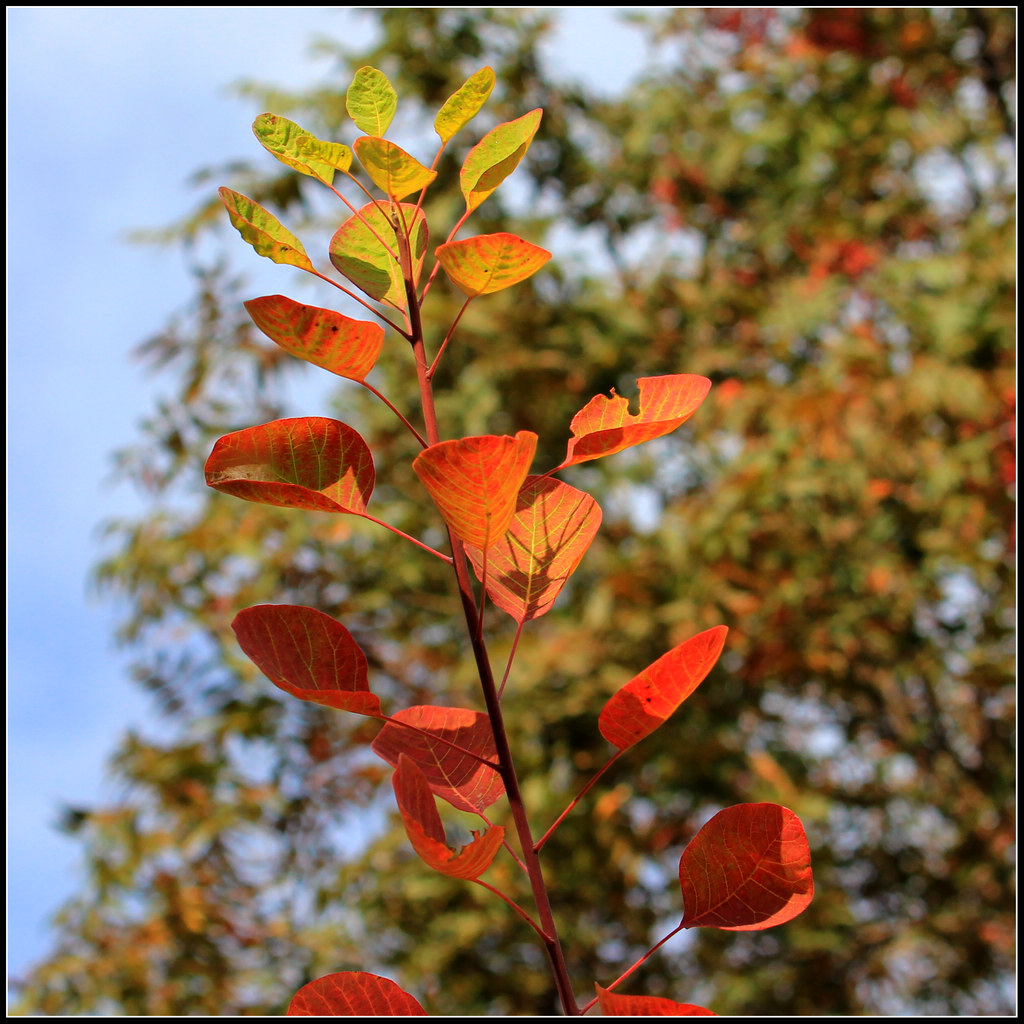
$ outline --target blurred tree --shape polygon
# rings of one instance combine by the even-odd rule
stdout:
[[[685,709],[570,818],[544,853],[579,990],[613,978],[678,919],[677,856],[714,808],[745,800],[776,799],[801,814],[813,842],[817,899],[799,920],[766,934],[700,931],[658,953],[626,988],[742,1014],[1012,1014],[1014,1006],[1014,839],[1015,18],[1012,9],[666,9],[641,21],[657,64],[624,95],[602,100],[549,79],[538,52],[547,25],[538,9],[380,8],[378,49],[355,59],[337,47],[338,87],[300,96],[247,85],[255,104],[347,140],[343,94],[355,66],[374,63],[397,84],[410,129],[479,66],[493,65],[500,81],[488,109],[495,123],[541,105],[547,111],[514,210],[497,195],[474,217],[477,231],[511,229],[555,250],[551,273],[470,307],[447,365],[440,415],[448,435],[533,429],[541,436],[538,466],[560,461],[571,415],[598,391],[634,394],[636,376],[704,372],[718,385],[692,425],[664,439],[566,474],[602,501],[606,523],[558,609],[527,629],[507,698],[508,718],[535,820],[549,821],[606,755],[595,717],[607,694],[675,643],[719,621],[731,626],[726,658]],[[299,368],[256,333],[240,304],[252,294],[220,264],[198,267],[196,307],[141,350],[177,386],[121,463],[154,497],[146,519],[113,525],[101,582],[131,603],[122,638],[136,654],[138,679],[160,703],[162,739],[127,736],[113,759],[125,793],[112,807],[69,809],[65,826],[82,840],[89,881],[58,916],[54,953],[20,983],[20,1012],[230,1015],[280,1012],[298,985],[330,970],[364,969],[392,976],[435,1012],[542,1014],[558,1011],[534,936],[501,905],[427,870],[409,851],[367,723],[282,697],[237,651],[228,625],[237,609],[263,601],[311,604],[341,618],[370,656],[375,691],[399,704],[476,699],[454,595],[436,563],[366,524],[242,503],[201,488],[201,467],[217,435],[285,414],[286,376]],[[331,411],[364,433],[378,463],[377,514],[416,536],[438,530],[407,466],[412,450],[389,416],[345,383]],[[328,229],[302,180],[262,160],[216,177],[282,212],[307,240]],[[373,379],[397,401],[412,400],[411,364],[394,341]],[[190,241],[223,228],[223,212],[211,200],[172,235]],[[495,612],[488,620],[499,660],[512,632]],[[436,297],[436,331],[451,320],[456,297]],[[453,221],[440,188],[430,223]],[[456,146],[440,172],[452,184],[462,155]]]

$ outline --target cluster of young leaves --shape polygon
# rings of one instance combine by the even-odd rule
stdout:
[[[329,281],[408,342],[418,375],[423,431],[365,379],[384,348],[384,327],[274,294],[249,301],[245,307],[259,329],[288,353],[370,389],[401,421],[421,447],[411,467],[440,513],[449,534],[450,556],[406,534],[368,512],[377,474],[370,448],[354,427],[325,417],[286,418],[234,432],[219,439],[205,465],[208,486],[247,501],[292,509],[360,516],[393,531],[453,567],[487,710],[422,704],[386,714],[369,684],[367,657],[346,626],[313,606],[258,605],[240,612],[231,624],[242,650],[276,686],[302,700],[383,721],[372,749],[394,768],[393,789],[408,837],[419,858],[440,874],[479,883],[512,907],[539,936],[548,954],[564,1012],[577,1014],[598,1003],[606,1013],[707,1015],[701,1007],[612,991],[679,930],[700,926],[734,930],[763,929],[787,922],[808,907],[813,894],[808,843],[794,812],[772,803],[742,804],[720,810],[685,848],[678,866],[684,913],[680,924],[580,1011],[560,944],[537,854],[580,798],[576,798],[537,842],[532,836],[499,706],[512,669],[515,646],[497,687],[483,634],[487,598],[514,619],[518,627],[550,610],[601,525],[601,509],[591,496],[553,477],[560,470],[626,450],[674,431],[700,407],[712,384],[703,375],[681,374],[639,379],[639,412],[620,395],[596,395],[571,419],[566,457],[542,475],[530,475],[539,437],[532,431],[441,440],[433,393],[433,377],[469,302],[526,281],[551,258],[546,250],[506,232],[455,239],[460,227],[522,161],[541,122],[541,109],[493,127],[467,154],[458,177],[466,209],[441,245],[426,278],[429,230],[421,205],[446,146],[480,111],[494,86],[494,72],[486,66],[467,80],[443,105],[433,124],[441,144],[429,168],[385,137],[398,107],[396,91],[381,70],[363,66],[347,91],[347,111],[362,134],[350,147],[319,139],[285,117],[263,113],[252,126],[261,144],[284,164],[328,186],[352,213],[330,239],[330,263],[362,296],[317,270],[298,238],[261,204],[227,187],[219,193],[233,225],[258,254]],[[723,651],[727,629],[719,625],[680,643],[615,692],[600,711],[597,728],[615,750],[584,788],[584,794],[617,759],[662,726],[707,676]],[[300,988],[288,1011],[294,1015],[387,1015],[424,1013],[418,1002],[393,983],[368,972],[339,972]],[[439,269],[467,298],[431,359],[427,354],[421,307]],[[538,918],[481,878],[504,848],[530,880]],[[451,847],[435,799],[480,817],[485,827],[460,849]],[[521,847],[518,855],[486,811],[506,796]],[[346,175],[370,200],[358,209],[334,186],[336,175]],[[375,196],[353,172],[354,159],[381,195]],[[468,563],[479,580],[479,599],[468,582]],[[366,300],[397,310],[397,321]]]

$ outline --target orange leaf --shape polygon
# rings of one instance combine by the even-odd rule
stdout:
[[[381,718],[379,698],[370,692],[367,680],[367,661],[361,649],[344,626],[331,617],[313,608],[290,605],[260,605],[243,610],[235,617],[232,626],[242,650],[273,683],[293,696],[329,707]]]
[[[413,462],[413,468],[431,495],[452,531],[466,543],[484,549],[497,542],[505,532],[514,513],[519,490],[527,474],[536,449],[537,434],[521,430],[515,437],[489,435],[439,442],[423,450]]]
[[[640,410],[638,414],[630,414],[627,400],[616,395],[613,388],[610,396],[597,395],[571,420],[572,437],[569,442],[565,461],[557,469],[615,453],[633,445],[670,433],[688,419],[699,407],[710,390],[711,382],[705,377],[690,373],[638,379]]]
[[[623,995],[603,988],[599,985],[595,985],[597,992],[599,1005],[603,1016],[628,1016],[651,1015],[681,1016],[692,1015],[717,1015],[711,1010],[692,1004],[679,1003],[662,997]]]
[[[244,499],[276,506],[363,515],[374,485],[375,474],[370,450],[357,432],[342,422],[318,416],[279,420],[226,435],[218,440],[206,464],[205,473],[208,486]]]
[[[427,1015],[420,1003],[396,984],[388,979],[364,972],[338,972],[320,978],[303,986],[293,997],[287,1011],[287,1015],[330,1016],[412,1016]]]
[[[485,714],[468,709],[427,706],[410,707],[398,712],[381,730],[372,743],[373,751],[396,768],[402,755],[412,758],[423,772],[432,791],[458,809],[480,814],[504,794],[504,785],[499,772],[481,763],[479,757],[497,764],[497,754],[489,719]],[[413,726],[421,731],[417,732],[404,726]]]
[[[505,535],[490,548],[487,554],[487,593],[495,604],[519,622],[533,619],[549,611],[570,576],[575,570],[598,530],[602,516],[601,509],[592,497],[562,482],[549,477],[529,476],[520,490],[514,514]],[[467,554],[479,578],[483,575],[483,551],[467,546]]]
[[[599,728],[604,738],[624,751],[648,736],[666,721],[709,673],[720,656],[728,630],[726,626],[718,626],[701,633],[678,645],[653,663],[614,694],[605,705],[599,717]]]
[[[431,788],[424,774],[413,760],[401,753],[393,781],[397,801],[409,839],[417,853],[428,866],[450,877],[475,879],[489,867],[503,841],[504,829],[500,826],[491,826],[482,833],[473,832],[473,840],[458,853],[448,847],[444,830]]]
[[[475,236],[464,240],[446,243],[436,249],[436,256],[450,279],[469,297],[495,293],[526,280],[551,258],[551,252],[508,233]]]
[[[785,923],[800,914],[812,902],[813,886],[809,847],[801,821],[790,809],[771,803],[739,804],[719,812],[701,829],[682,854],[679,869],[684,908],[684,927],[714,927],[730,930],[759,930]]]
[[[372,322],[355,320],[332,310],[300,304],[280,294],[253,299],[244,304],[256,326],[273,341],[291,354],[348,379],[363,381],[375,363],[383,344],[384,332],[382,327]]]

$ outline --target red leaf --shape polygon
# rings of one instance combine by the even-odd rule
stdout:
[[[513,516],[519,491],[531,464],[538,438],[533,432],[521,431],[514,437],[489,435],[439,442],[423,450],[413,462],[413,468],[431,495],[452,531],[464,542],[484,549],[500,540]]]
[[[679,1003],[662,997],[624,995],[604,989],[599,985],[595,985],[597,992],[599,1005],[603,1016],[628,1016],[651,1015],[679,1016],[694,1015],[717,1015],[711,1010],[692,1004]]]
[[[287,1011],[287,1015],[330,1016],[411,1016],[427,1015],[420,1003],[396,984],[388,979],[364,972],[338,972],[320,978],[303,986],[293,997]]]
[[[232,626],[242,650],[275,685],[296,697],[330,707],[381,718],[379,698],[370,692],[367,680],[367,661],[362,651],[345,627],[331,617],[313,608],[289,605],[261,605],[243,610],[235,617]]]
[[[244,499],[276,506],[363,515],[374,485],[375,475],[370,451],[358,432],[340,421],[319,417],[303,417],[275,421],[229,434],[218,440],[206,464],[206,482],[211,487]]]
[[[447,243],[437,248],[435,253],[449,278],[470,298],[497,292],[526,280],[551,258],[550,252],[509,233],[495,233]]]
[[[740,804],[718,812],[699,832],[683,852],[679,867],[684,909],[684,927],[714,927],[731,930],[759,930],[782,924],[799,915],[810,903],[814,893],[809,848],[801,820],[790,810],[773,803]]]
[[[412,759],[423,772],[433,793],[452,804],[457,809],[480,813],[504,794],[504,785],[498,772],[462,751],[468,751],[496,764],[497,754],[489,720],[485,714],[467,709],[430,706],[415,706],[398,712],[383,728],[372,743],[373,751],[396,768],[402,754]],[[418,733],[395,722],[406,723],[423,731]]]
[[[550,477],[530,476],[519,491],[513,518],[504,536],[487,551],[487,592],[495,604],[519,622],[533,619],[549,611],[570,576],[578,565],[600,526],[602,514],[597,502],[587,494]],[[467,554],[479,578],[483,575],[483,551],[467,546]]]
[[[571,421],[572,438],[569,442],[565,460],[558,469],[618,452],[626,448],[671,432],[688,419],[699,407],[710,390],[711,383],[708,378],[690,373],[638,379],[640,412],[634,415],[629,412],[627,400],[616,395],[613,388],[610,396],[596,395]]]
[[[253,299],[244,304],[257,327],[273,341],[291,354],[348,379],[363,381],[373,366],[383,345],[384,329],[373,322],[355,320],[332,310],[300,304],[282,295],[273,295]]]
[[[400,757],[393,781],[397,801],[409,839],[418,854],[428,866],[446,875],[464,879],[475,879],[489,867],[503,841],[504,829],[500,826],[491,826],[482,833],[473,832],[473,840],[458,853],[448,847],[444,830],[431,788],[424,774],[414,761],[403,753]]]
[[[683,642],[660,658],[626,684],[609,699],[599,717],[599,728],[603,737],[623,751],[649,735],[664,723],[705,678],[720,656],[728,630],[726,626],[716,626]]]

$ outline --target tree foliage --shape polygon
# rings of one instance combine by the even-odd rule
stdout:
[[[539,54],[546,23],[535,11],[383,7],[375,52],[337,55],[339,88],[292,96],[248,86],[257,104],[340,142],[351,72],[369,62],[432,112],[482,63],[495,68],[494,124],[541,106],[546,114],[524,164],[536,184],[515,204],[496,194],[474,215],[475,230],[538,238],[555,255],[543,276],[470,307],[436,383],[460,382],[438,411],[454,435],[535,432],[541,465],[562,463],[564,426],[594,393],[636,394],[635,379],[691,371],[716,382],[695,435],[687,427],[609,460],[571,465],[564,477],[600,499],[606,517],[589,553],[551,612],[524,637],[505,709],[531,806],[554,816],[605,756],[594,710],[637,671],[697,631],[728,622],[730,645],[682,719],[650,736],[643,771],[624,770],[545,850],[573,978],[607,985],[677,909],[667,903],[680,850],[722,806],[777,799],[800,814],[813,847],[817,898],[799,919],[771,934],[705,931],[652,957],[640,973],[645,994],[686,997],[735,1014],[1011,1013],[1013,1005],[1015,210],[1012,96],[1016,27],[1011,9],[664,9],[644,23],[660,63],[622,95],[600,99],[547,78]],[[217,436],[288,415],[286,384],[296,362],[252,326],[235,271],[198,265],[195,306],[141,349],[176,388],[120,463],[153,497],[147,517],[111,525],[100,581],[131,604],[121,635],[161,713],[160,737],[126,736],[112,760],[125,795],[109,806],[68,809],[64,826],[81,840],[89,879],[57,917],[53,953],[20,982],[20,1010],[47,1013],[210,1014],[279,1013],[302,984],[335,971],[366,970],[395,979],[432,1013],[448,1005],[484,1013],[549,1014],[556,1004],[527,928],[456,881],[428,872],[408,850],[386,771],[368,751],[379,726],[280,695],[241,654],[229,625],[236,609],[271,601],[311,606],[344,621],[372,665],[376,692],[405,706],[428,704],[439,689],[472,704],[474,679],[457,631],[457,599],[439,565],[355,518],[253,505],[202,489],[202,466]],[[339,225],[318,222],[307,175],[263,163],[235,168],[237,192],[328,238]],[[331,407],[379,453],[409,454],[408,435],[355,384],[341,380]],[[411,469],[376,483],[376,514],[416,537],[431,531]],[[176,231],[185,240],[220,229],[221,202],[209,195]],[[455,138],[436,170],[456,195],[464,152]],[[413,396],[385,360],[370,373],[396,401]],[[498,654],[513,642],[514,622],[489,622]],[[465,298],[449,288],[449,324]]]

